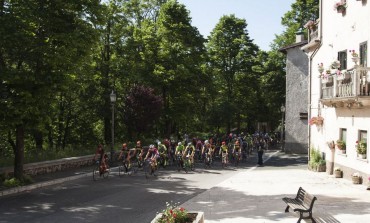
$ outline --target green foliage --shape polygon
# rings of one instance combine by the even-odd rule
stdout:
[[[336,142],[338,148],[342,150],[345,150],[346,148],[346,142],[342,140],[338,139]]]
[[[357,149],[357,153],[360,154],[366,154],[367,150],[367,144],[365,140],[362,140],[356,145]]]
[[[326,164],[326,162],[323,158],[321,154],[320,150],[313,148],[311,148],[310,153],[310,157],[309,166],[313,168],[317,168],[318,167]]]
[[[153,144],[153,139],[188,133],[204,138],[217,132],[245,128],[252,131],[256,121],[266,121],[277,127],[280,114],[278,109],[284,101],[285,89],[285,57],[276,49],[293,42],[295,29],[317,11],[313,6],[317,1],[297,1],[283,19],[283,24],[288,27],[286,32],[276,38],[271,52],[262,52],[249,36],[247,21],[231,15],[222,16],[207,41],[192,24],[189,12],[185,6],[174,0],[92,1],[41,1],[7,0],[0,3],[0,71],[0,145],[1,165],[14,165],[19,167],[28,162],[90,154],[98,143],[108,144],[111,140],[112,106],[108,96],[113,89],[117,95],[115,106],[115,141],[122,143],[134,136]],[[133,103],[126,100],[133,86],[150,86],[155,93]],[[162,108],[161,112],[154,112],[153,107]],[[153,103],[159,101],[159,96],[164,104]]]
[[[23,178],[19,179],[12,177],[14,178],[6,179],[3,181],[3,185],[8,188],[21,186],[27,185],[33,183],[33,181],[31,177],[26,175],[24,175]]]

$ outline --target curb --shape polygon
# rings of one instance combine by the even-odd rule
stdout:
[[[18,193],[25,192],[36,189],[44,187],[62,183],[68,181],[74,180],[88,176],[92,176],[92,173],[86,173],[84,174],[79,174],[79,175],[62,178],[52,180],[38,183],[32,184],[31,185],[21,186],[13,188],[0,191],[0,197],[1,197]]]

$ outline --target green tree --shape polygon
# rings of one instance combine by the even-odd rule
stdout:
[[[198,96],[201,93],[203,76],[201,67],[204,60],[204,40],[197,29],[191,25],[191,21],[189,14],[184,5],[178,3],[177,1],[172,0],[162,5],[157,22],[157,38],[159,42],[154,72],[154,82],[157,88],[161,90],[164,103],[164,113],[163,117],[164,129],[164,134],[168,136],[175,131],[175,126],[180,127],[185,131],[191,131],[192,122],[196,122],[196,118],[199,113]]]
[[[234,14],[229,16],[223,16],[211,33],[207,47],[210,64],[210,71],[214,79],[214,83],[218,91],[217,98],[211,103],[214,103],[212,110],[221,112],[219,114],[215,113],[214,116],[221,116],[227,132],[229,132],[234,121],[238,122],[242,115],[243,108],[250,103],[253,95],[253,80],[258,77],[253,67],[257,65],[257,55],[259,50],[257,46],[253,43],[248,34],[246,21],[235,17]],[[242,96],[247,98],[242,99]]]
[[[286,59],[284,54],[278,51],[281,48],[287,46],[295,42],[296,32],[303,27],[308,20],[317,20],[319,13],[319,0],[298,0],[291,5],[291,10],[284,15],[281,21],[282,25],[286,27],[282,34],[276,35],[276,37],[271,45],[271,51],[268,52],[263,68],[263,72],[264,74],[261,81],[261,88],[262,90],[261,95],[263,95],[262,99],[266,105],[265,109],[269,115],[267,116],[265,121],[271,122],[272,126],[277,126],[280,115],[280,106],[285,103],[285,94],[286,90],[285,83],[285,76],[286,72],[285,69],[286,65],[285,61]]]
[[[100,12],[100,6],[98,1],[89,1],[85,0],[75,1],[26,1],[22,0],[12,1],[5,0],[0,3],[0,21],[2,25],[0,29],[0,72],[2,76],[1,89],[7,93],[7,99],[0,102],[2,108],[0,112],[1,120],[6,120],[7,124],[8,140],[13,149],[15,155],[14,170],[15,177],[22,178],[23,174],[24,152],[24,145],[26,132],[32,129],[37,129],[50,119],[49,112],[56,101],[56,97],[68,81],[74,70],[78,67],[84,56],[88,54],[96,35],[91,24],[96,23]]]

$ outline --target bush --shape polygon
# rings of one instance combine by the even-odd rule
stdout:
[[[27,185],[33,183],[33,179],[30,176],[26,175],[21,179],[18,179],[14,178],[14,177],[9,179],[5,179],[3,183],[4,186],[9,188],[14,187],[22,186]]]
[[[310,159],[309,164],[310,169],[318,171],[320,167],[325,166],[326,164],[326,162],[321,155],[320,151],[314,148],[311,148],[310,155],[311,155]]]

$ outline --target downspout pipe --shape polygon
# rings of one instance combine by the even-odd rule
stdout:
[[[308,96],[309,102],[308,117],[311,117],[311,112],[312,104],[311,102],[312,98],[311,94],[312,90],[312,59],[316,54],[318,52],[322,45],[322,26],[323,16],[322,11],[323,5],[322,0],[320,0],[319,15],[320,23],[319,27],[320,27],[318,35],[319,35],[320,43],[309,57],[309,81]],[[311,126],[309,126],[308,131],[308,160],[311,160],[310,154],[311,152]]]

